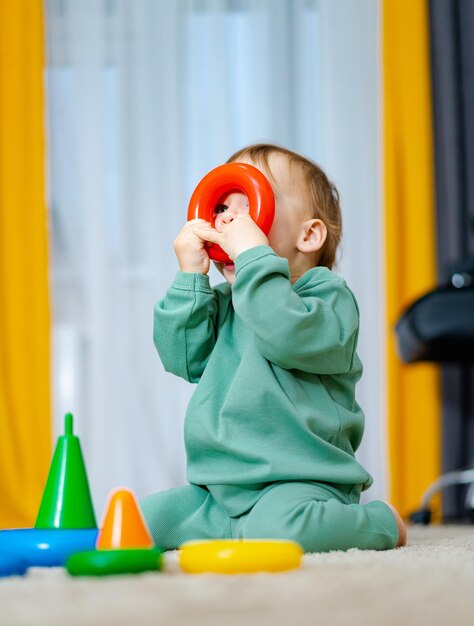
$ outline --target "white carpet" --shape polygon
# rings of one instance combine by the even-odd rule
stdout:
[[[301,569],[289,573],[240,576],[188,575],[181,573],[176,564],[176,553],[167,554],[166,571],[161,573],[93,579],[69,577],[62,569],[31,569],[26,577],[0,579],[0,624],[7,626],[47,625],[51,626],[100,625],[134,626],[149,625],[183,626],[191,624],[199,626],[245,626],[255,624],[278,626],[304,625],[359,626],[423,625],[434,626],[468,626],[474,623],[474,526],[434,526],[409,529],[409,544],[401,549],[384,552],[351,551],[306,555]]]

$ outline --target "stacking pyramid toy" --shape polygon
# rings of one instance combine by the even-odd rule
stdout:
[[[106,507],[101,529],[97,541],[97,550],[84,552],[71,556],[67,563],[68,572],[72,575],[87,575],[100,576],[114,574],[139,573],[147,571],[153,571],[161,569],[163,561],[161,550],[154,548],[154,543],[140,511],[134,493],[127,489],[118,489],[111,493]]]
[[[87,476],[79,439],[73,433],[73,417],[69,412],[65,417],[65,434],[59,437],[54,454],[42,500],[34,528],[61,528],[66,529],[97,528]]]
[[[79,440],[73,433],[73,416],[69,412],[65,417],[65,434],[59,437],[53,457],[46,485],[34,528],[7,530],[0,531],[0,553],[19,558],[27,566],[63,566],[69,557],[76,552],[90,549],[95,545],[98,533],[86,471]]]

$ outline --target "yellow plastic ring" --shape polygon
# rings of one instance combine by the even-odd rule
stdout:
[[[300,566],[303,554],[303,550],[298,543],[286,540],[274,540],[249,539],[245,540],[224,540],[192,541],[184,543],[180,548],[179,555],[180,568],[187,573],[210,573],[237,574],[263,572],[280,572],[294,569]]]

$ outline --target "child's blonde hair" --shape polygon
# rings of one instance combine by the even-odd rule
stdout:
[[[241,157],[246,157],[257,163],[263,164],[267,170],[272,173],[268,163],[270,154],[279,154],[287,158],[290,165],[297,166],[302,174],[309,200],[310,208],[312,208],[314,217],[323,221],[327,229],[327,238],[319,254],[317,261],[318,265],[332,268],[335,262],[337,249],[341,239],[342,231],[342,221],[339,200],[339,194],[335,186],[327,177],[321,168],[309,159],[299,154],[277,145],[267,144],[255,144],[246,147],[236,152],[229,158],[228,162],[238,161]]]

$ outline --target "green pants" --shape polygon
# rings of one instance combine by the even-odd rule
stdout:
[[[157,493],[142,500],[141,508],[156,544],[165,550],[175,549],[185,541],[202,539],[247,538],[288,539],[296,541],[308,552],[321,552],[354,548],[378,550],[390,549],[396,546],[398,538],[397,524],[389,507],[379,500],[365,504],[346,504],[342,495],[340,500],[321,485],[309,482],[283,482],[266,489],[249,511],[237,517],[230,517],[223,507],[219,505],[207,489],[193,485]]]

